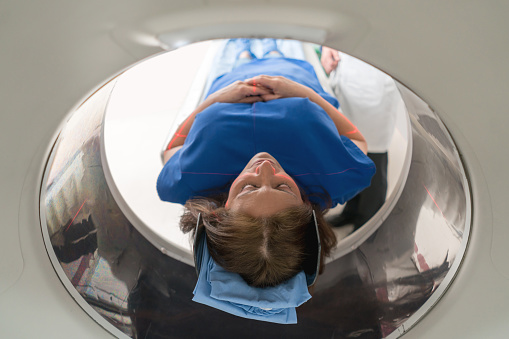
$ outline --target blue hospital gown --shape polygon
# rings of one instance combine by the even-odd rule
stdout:
[[[228,186],[240,173],[252,157],[259,152],[267,152],[276,158],[283,168],[309,196],[311,201],[326,207],[327,202],[320,197],[325,190],[332,200],[333,205],[345,202],[369,185],[375,170],[373,162],[353,143],[346,136],[340,136],[332,120],[322,108],[306,98],[283,98],[260,103],[248,104],[214,103],[197,115],[182,148],[173,155],[160,172],[157,182],[157,190],[161,200],[183,204],[190,198],[207,195],[218,190],[228,191]],[[260,74],[273,75],[280,75],[310,87],[333,105],[338,107],[338,101],[322,89],[311,65],[301,60],[279,58],[277,59],[259,59],[241,66],[217,79],[211,86],[209,94],[214,92],[238,80],[244,80]]]

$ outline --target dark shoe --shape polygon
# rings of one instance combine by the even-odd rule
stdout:
[[[342,213],[340,214],[331,218],[327,220],[332,227],[342,227],[348,225],[352,225],[352,223],[355,227],[355,216],[348,214]]]

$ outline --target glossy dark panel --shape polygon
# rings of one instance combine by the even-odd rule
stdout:
[[[349,254],[327,264],[325,273],[319,277],[310,301],[298,308],[298,325],[278,325],[239,318],[191,301],[192,294],[197,278],[194,268],[162,253],[145,239],[121,212],[106,184],[100,157],[100,125],[112,84],[104,88],[79,108],[61,134],[50,160],[43,187],[41,209],[42,225],[50,255],[65,286],[74,291],[78,303],[107,330],[114,328],[132,338],[175,338],[196,337],[219,338],[260,337],[322,338],[377,338],[401,335],[438,300],[457,269],[466,246],[470,217],[469,195],[465,176],[454,145],[440,121],[427,105],[402,86],[401,91],[411,117],[413,145],[411,167],[402,195],[389,216],[375,233],[364,243]]]

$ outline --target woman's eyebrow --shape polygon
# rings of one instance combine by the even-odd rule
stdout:
[[[237,177],[232,183],[230,186],[232,186],[240,179],[245,176],[246,176],[245,172],[244,174],[241,174],[238,176]]]

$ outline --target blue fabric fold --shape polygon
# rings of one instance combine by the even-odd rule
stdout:
[[[282,324],[297,324],[296,308],[311,298],[307,288],[305,273],[302,271],[292,278],[281,284],[273,287],[261,288],[249,286],[240,275],[226,270],[216,263],[210,255],[204,238],[204,243],[199,254],[202,258],[198,281],[195,288],[193,301],[207,305],[231,314],[245,318]]]

